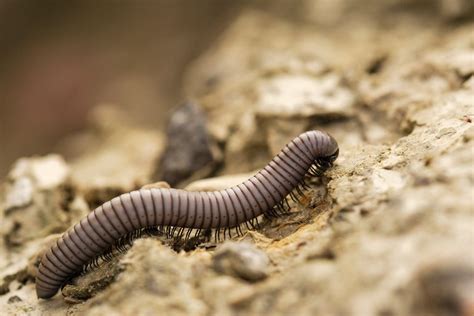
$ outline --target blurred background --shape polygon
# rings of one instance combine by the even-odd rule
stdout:
[[[170,108],[181,100],[180,82],[186,65],[203,51],[208,45],[226,26],[242,5],[242,1],[205,0],[196,2],[182,0],[163,1],[0,1],[0,179],[4,176],[15,159],[24,156],[45,154],[55,150],[55,146],[62,137],[84,127],[87,114],[90,108],[100,103],[112,103],[122,107],[138,122],[160,128],[165,121]]]

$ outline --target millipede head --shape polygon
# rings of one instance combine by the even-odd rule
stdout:
[[[337,158],[338,158],[339,152],[339,148],[337,148],[337,150],[331,155],[327,157],[324,157],[321,159],[325,160],[332,165]]]
[[[339,153],[339,149],[335,149],[337,150],[332,154],[328,156],[324,157],[319,157],[315,159],[313,165],[308,172],[310,176],[318,176],[316,177],[322,176],[323,173],[327,170],[332,167],[334,162],[337,158]]]

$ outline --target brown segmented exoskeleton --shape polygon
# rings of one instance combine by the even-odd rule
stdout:
[[[220,236],[222,229],[230,235],[231,228],[242,234],[241,225],[254,227],[261,215],[275,216],[287,210],[287,197],[296,198],[301,191],[306,175],[319,176],[332,165],[339,152],[338,145],[334,138],[322,131],[309,131],[300,135],[292,141],[266,166],[250,179],[232,188],[211,192],[189,192],[184,190],[157,188],[138,190],[123,194],[99,206],[66,232],[42,257],[36,280],[37,297],[45,299],[52,297],[67,280],[81,272],[84,267],[109,251],[116,243],[139,235],[143,231],[155,226],[169,235],[189,238],[192,230],[199,234],[202,230],[214,229],[216,238]]]

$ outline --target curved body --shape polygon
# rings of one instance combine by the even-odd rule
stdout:
[[[85,265],[108,249],[122,237],[129,233],[142,228],[157,226],[164,227],[168,226],[200,229],[237,227],[242,224],[270,211],[300,184],[312,166],[316,164],[318,173],[322,172],[331,165],[338,155],[338,144],[328,133],[317,131],[310,131],[302,134],[289,143],[272,161],[254,176],[241,184],[228,189],[212,192],[191,192],[175,189],[142,189],[123,194],[95,209],[71,228],[46,252],[41,261],[36,279],[36,290],[39,298],[49,298],[55,295],[59,288],[72,276],[80,272]]]

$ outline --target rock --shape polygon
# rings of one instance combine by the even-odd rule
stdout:
[[[255,293],[255,288],[246,282],[242,282],[233,277],[225,275],[220,275],[216,277],[210,277],[202,280],[203,292],[203,300],[214,310],[216,315],[227,315],[231,314],[236,310],[241,309]]]
[[[21,298],[15,295],[13,296],[12,296],[8,299],[7,303],[9,304],[13,304],[18,302],[22,302]]]
[[[219,150],[213,140],[208,134],[206,128],[206,120],[205,115],[196,103],[191,102],[187,102],[176,110],[171,117],[167,129],[167,145],[161,160],[157,178],[162,179],[174,186],[183,181],[191,177],[195,173],[199,171],[199,178],[209,175],[215,171],[220,159]]]
[[[225,144],[224,158],[225,164],[222,172],[230,174],[246,172],[263,167],[272,157],[277,152],[289,141],[303,132],[315,128],[332,130],[330,122],[339,122],[353,115],[354,97],[348,88],[341,83],[342,79],[337,73],[333,72],[311,76],[302,71],[294,73],[280,73],[277,67],[272,74],[261,74],[244,82],[238,88],[241,93],[240,99],[227,100],[226,88],[211,95],[207,95],[201,99],[204,108],[209,118],[208,129],[215,139],[222,140]],[[242,107],[243,102],[252,105],[247,107]]]
[[[342,77],[334,73],[321,74],[317,76],[305,74],[294,74],[282,73],[267,78],[260,83],[257,92],[260,97],[256,110],[259,115],[266,116],[289,117],[312,116],[316,115],[323,116],[333,115],[348,116],[352,114],[355,97],[351,91],[341,83]]]
[[[64,229],[86,212],[83,207],[71,207],[71,203],[77,198],[70,182],[70,168],[60,155],[49,155],[44,157],[25,158],[19,159],[10,172],[7,179],[1,199],[3,203],[2,214],[3,219],[0,225],[0,233],[8,246],[19,246],[32,239],[46,236],[52,232]]]
[[[102,291],[113,282],[115,281],[119,274],[123,271],[123,267],[118,263],[121,256],[117,256],[107,262],[102,262],[100,266],[96,268],[92,268],[87,274],[78,277],[72,280],[72,284],[65,285],[61,290],[61,292],[66,301],[70,303],[79,303],[88,299],[94,296],[98,293]]]
[[[224,155],[225,164],[220,173],[229,174],[246,172],[263,167],[282,146],[302,132],[315,128],[324,129],[330,131],[339,129],[340,123],[355,115],[356,97],[343,74],[314,54],[311,49],[295,49],[302,43],[292,36],[292,27],[280,20],[259,12],[249,12],[233,23],[208,54],[199,59],[192,67],[187,77],[188,90],[199,96],[198,100],[207,116],[207,129],[214,139],[225,144]],[[213,77],[220,78],[211,91],[197,87]],[[301,28],[301,37],[308,37],[308,46],[312,46],[310,38],[314,38],[314,30]],[[256,35],[254,30],[263,28],[266,32]],[[354,135],[360,133],[359,126],[354,125]],[[339,137],[340,142],[344,144],[344,139]]]
[[[163,188],[167,189],[172,187],[166,182],[164,181],[160,181],[155,183],[149,184],[147,184],[141,187],[141,189],[161,188]]]
[[[148,238],[137,240],[129,251],[121,261],[124,271],[115,281],[102,292],[80,305],[81,310],[93,315],[100,315],[113,313],[128,314],[134,314],[139,311],[152,314],[159,313],[168,313],[176,315],[206,315],[208,310],[197,294],[194,282],[196,275],[202,275],[203,264],[204,258],[189,258],[178,255],[165,246],[161,245],[159,241]],[[124,291],[124,289],[133,289],[133,291]]]
[[[228,176],[223,176],[194,181],[185,187],[185,190],[192,191],[214,191],[226,189],[239,184],[247,180],[254,175],[257,171],[249,173],[232,175]]]
[[[230,275],[241,278],[248,281],[258,281],[268,277],[268,270],[269,260],[265,253],[259,250],[249,243],[236,243],[226,242],[216,252],[213,257],[213,267],[217,272]]]
[[[403,188],[405,185],[405,181],[399,172],[388,170],[382,169],[378,169],[371,175],[372,183],[374,190],[377,194],[388,193],[391,191],[392,193]]]
[[[70,170],[63,159],[63,158],[57,155],[50,155],[40,160],[32,160],[29,168],[33,179],[35,183],[40,190],[50,190],[56,188],[65,182],[70,174]],[[20,160],[18,163],[19,165],[17,168],[21,169],[20,164],[21,166],[24,162]],[[18,170],[14,170],[13,172],[15,175]]]
[[[131,191],[151,182],[156,163],[159,159],[164,145],[162,135],[158,132],[140,127],[127,120],[125,115],[113,106],[108,105],[97,108],[90,118],[92,127],[90,131],[70,138],[69,148],[74,145],[76,149],[84,147],[83,151],[76,153],[75,158],[71,160],[72,181],[79,191],[84,194],[86,200],[93,209],[104,202],[124,192]]]
[[[10,172],[8,176],[10,184],[7,188],[5,207],[5,213],[12,209],[26,206],[33,201],[34,190],[53,190],[66,183],[70,174],[69,167],[61,156],[52,154],[41,158],[23,158],[18,160]]]
[[[7,193],[5,204],[5,213],[12,209],[24,207],[31,203],[33,199],[33,184],[30,178],[22,177],[13,182],[9,193]]]

